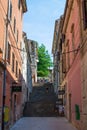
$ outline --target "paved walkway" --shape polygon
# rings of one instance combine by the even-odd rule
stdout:
[[[78,130],[70,124],[65,118],[61,117],[23,117],[25,118],[22,118],[13,126],[14,127],[9,130]]]

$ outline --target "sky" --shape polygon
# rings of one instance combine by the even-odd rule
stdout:
[[[46,47],[46,51],[47,49],[50,55],[51,55],[52,50],[52,46],[54,31],[55,20],[60,18],[60,16],[64,13],[65,5],[66,0],[26,0],[27,4],[28,11],[24,14],[23,19],[23,31],[26,32],[28,39],[34,40],[38,42],[40,46],[43,43]]]

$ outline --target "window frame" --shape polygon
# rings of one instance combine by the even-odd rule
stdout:
[[[18,8],[20,11],[21,0],[18,0]]]
[[[83,26],[84,30],[87,29],[87,0],[83,0],[82,5],[83,17]]]
[[[18,76],[18,61],[16,59],[16,74],[15,72],[17,78]]]
[[[19,38],[19,32],[17,28],[17,43]]]
[[[14,16],[14,33],[16,33],[16,18]]]
[[[7,60],[10,65],[10,61],[11,55],[10,57],[11,51],[11,47],[9,42],[8,41],[8,46],[7,59]]]
[[[14,73],[15,69],[15,56],[13,52],[12,54],[12,70]]]

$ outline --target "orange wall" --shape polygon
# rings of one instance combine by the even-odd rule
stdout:
[[[18,74],[19,72],[19,68],[22,72],[21,68],[22,62],[20,52],[19,50],[14,48],[15,47],[20,49],[22,37],[22,15],[23,15],[22,11],[22,7],[21,5],[19,10],[18,5],[18,0],[11,0],[12,2],[12,19],[8,25],[8,36],[7,41],[9,41],[10,45],[13,45],[14,47],[10,46],[12,47],[11,48],[10,59],[10,65],[7,60],[6,62],[7,64],[6,82],[6,100],[5,104],[10,107],[9,108],[10,110],[11,92],[10,94],[11,90],[12,83],[14,80],[18,80],[18,76],[17,78],[15,72],[16,72],[16,59],[18,62]],[[6,31],[6,25],[5,21],[7,12],[7,7],[8,3],[6,2],[9,0],[0,0],[0,47],[3,51],[3,53],[2,57],[0,57],[1,60],[4,54],[5,45]],[[0,74],[0,106],[1,108],[2,92],[2,80],[3,82],[2,78],[4,77],[1,77],[1,72]],[[12,70],[12,52],[14,53],[15,57],[15,70],[13,73]],[[18,106],[20,104],[21,106],[21,94],[17,93],[16,92],[17,98],[17,102]],[[16,19],[16,33],[14,33],[14,16]],[[18,37],[18,43],[17,40],[17,29],[19,34]],[[2,71],[3,73],[3,70]],[[13,98],[12,99],[13,101]]]

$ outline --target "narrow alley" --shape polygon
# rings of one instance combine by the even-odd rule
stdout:
[[[0,0],[0,130],[87,130],[87,0],[24,0]]]
[[[45,84],[42,86],[35,86],[33,89],[33,91],[31,95],[30,96],[30,101],[27,103],[26,104],[25,109],[24,107],[23,117],[15,123],[15,125],[9,130],[30,130],[28,129],[33,130],[62,130],[66,129],[67,130],[76,130],[76,128],[75,128],[68,122],[64,116],[62,117],[59,116],[58,111],[55,110],[55,103],[57,99],[57,98],[54,92],[53,91],[53,86],[50,84]]]

